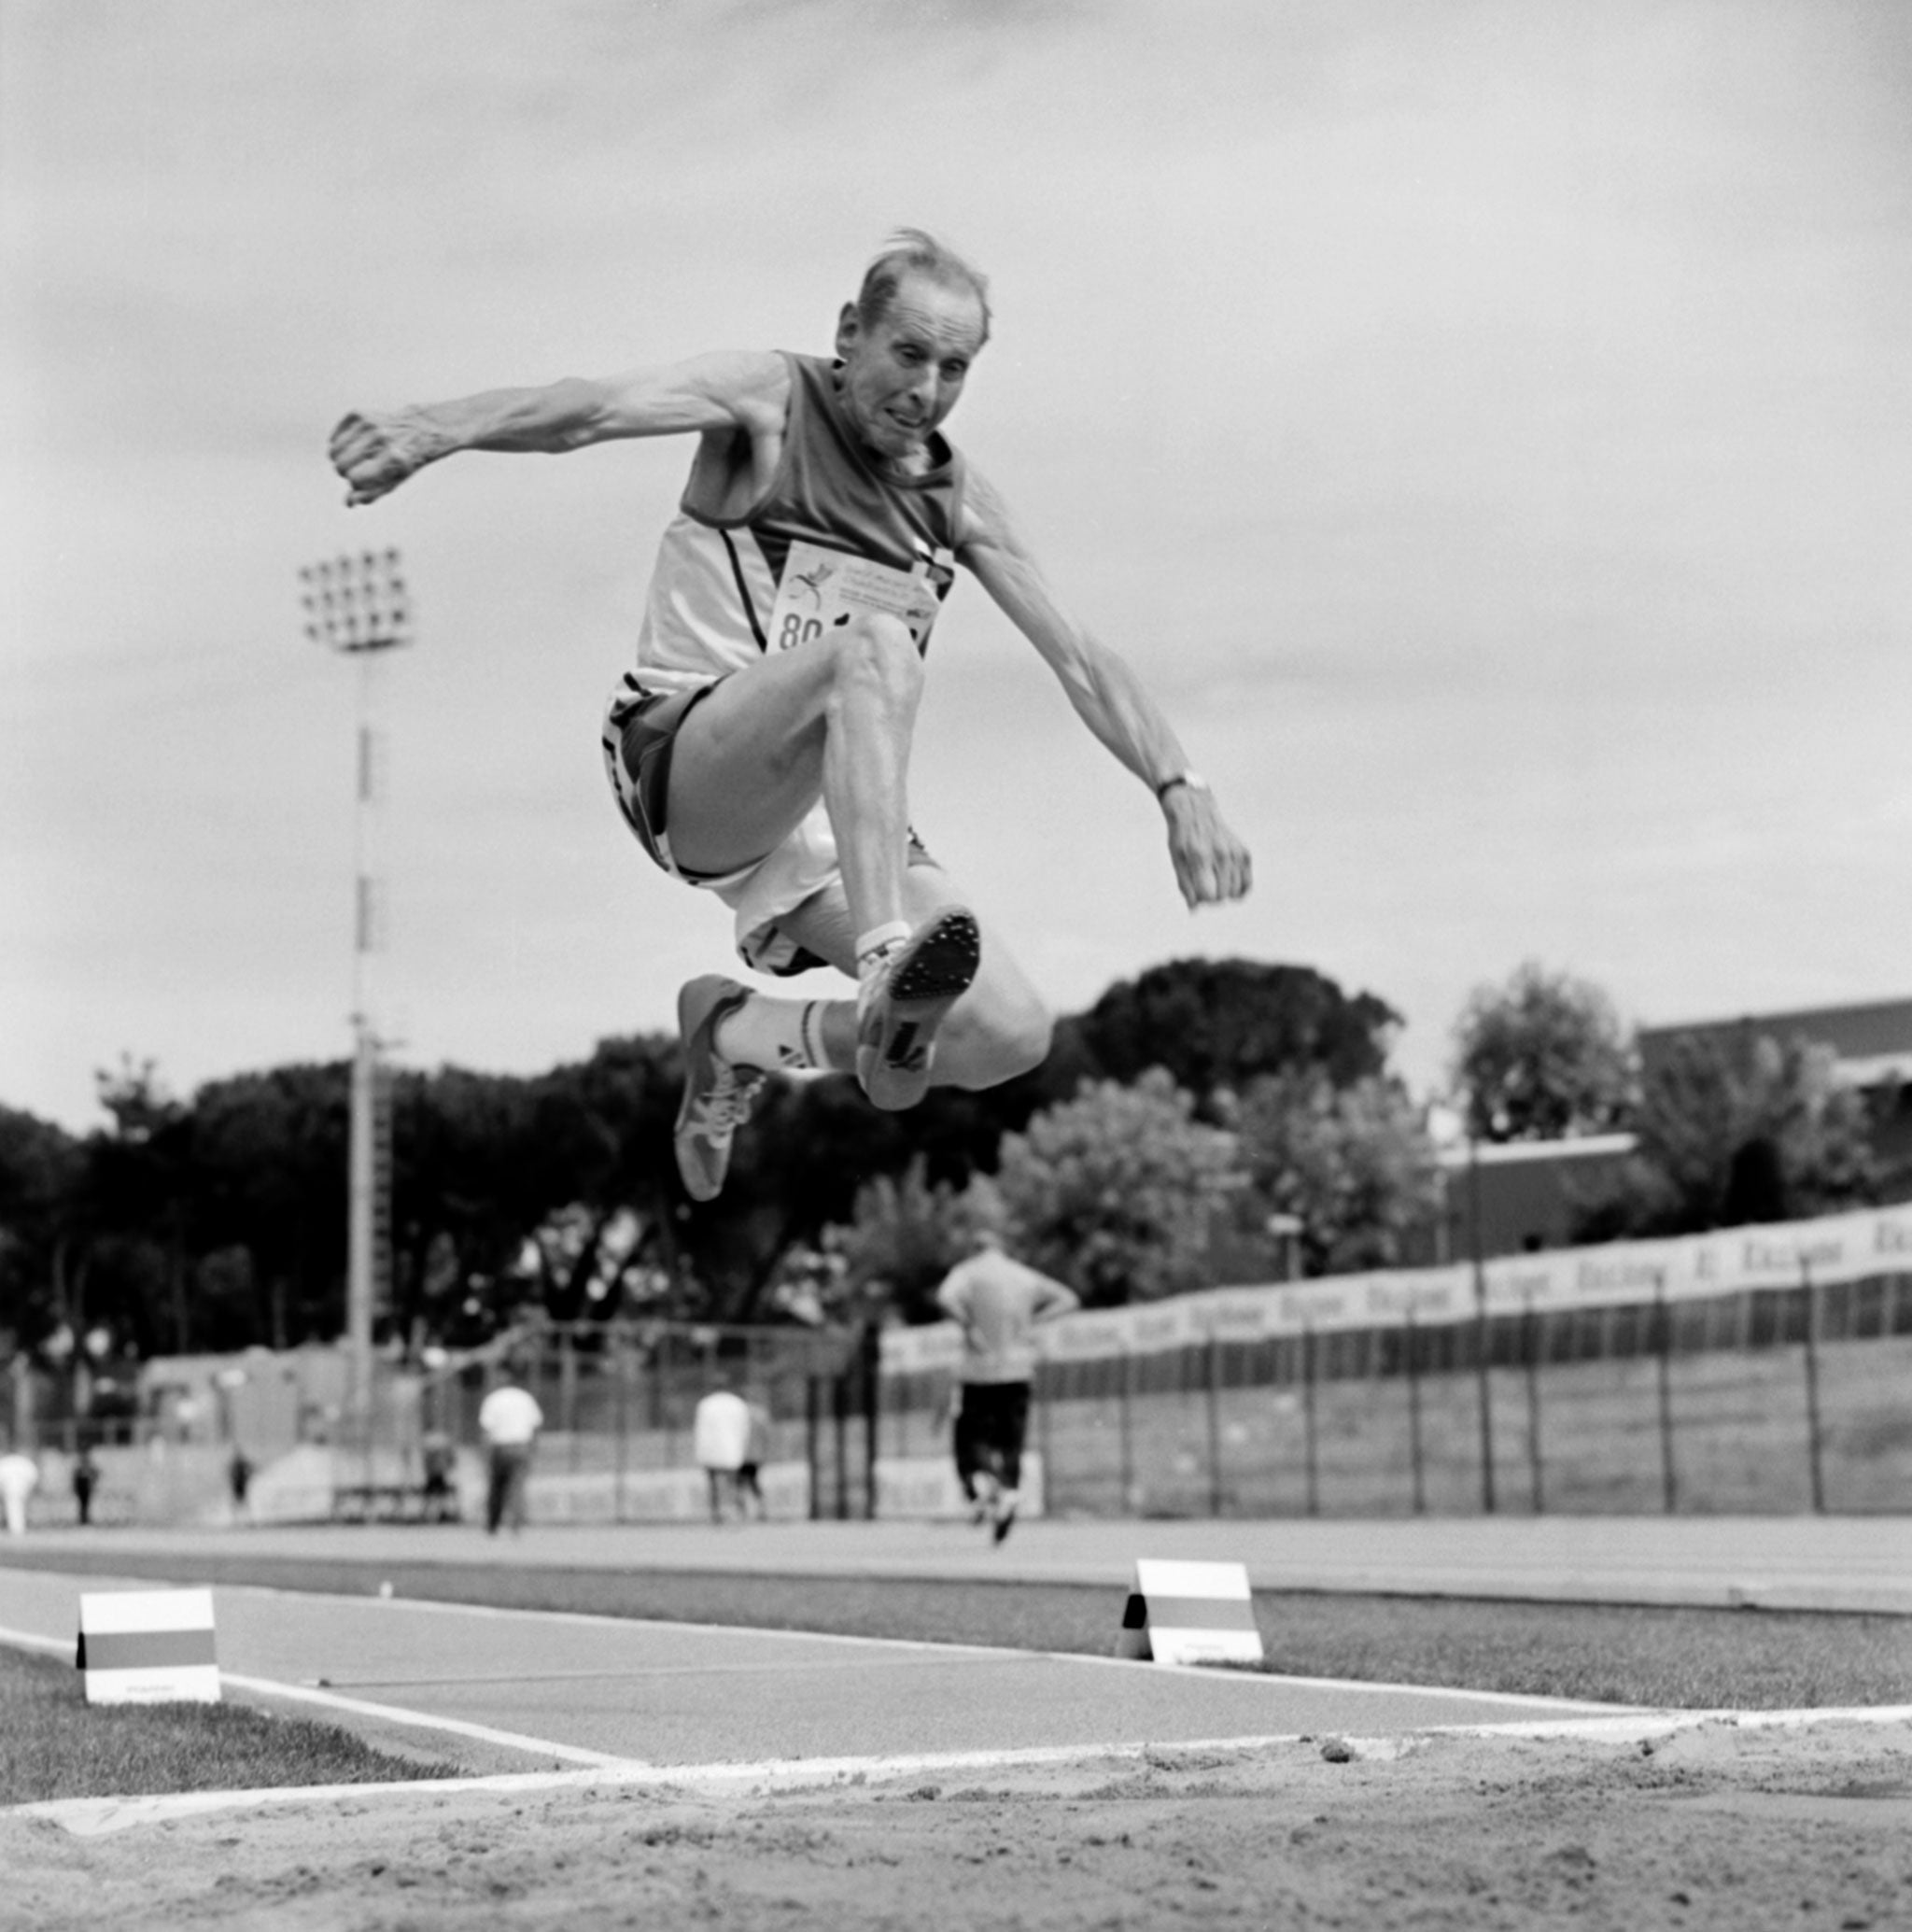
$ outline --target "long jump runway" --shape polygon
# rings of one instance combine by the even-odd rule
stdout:
[[[1619,1714],[1615,1708],[1562,1700],[1174,1669],[1090,1657],[299,1592],[224,1585],[214,1587],[217,1651],[227,1695],[352,1728],[378,1745],[452,1758],[479,1775],[550,1773],[697,1783],[902,1773],[918,1765],[1114,1755],[1163,1746],[1254,1742],[1306,1735],[1387,1735],[1447,1728],[1538,1728]],[[0,1642],[71,1656],[81,1592],[153,1583],[0,1567]]]

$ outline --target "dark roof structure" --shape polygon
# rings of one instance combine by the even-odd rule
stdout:
[[[1711,1037],[1723,1042],[1768,1037],[1782,1042],[1800,1037],[1831,1048],[1836,1056],[1841,1076],[1853,1086],[1912,1084],[1912,998],[1861,1005],[1820,1008],[1640,1029],[1638,1036],[1642,1059],[1650,1074],[1663,1062],[1677,1039]]]

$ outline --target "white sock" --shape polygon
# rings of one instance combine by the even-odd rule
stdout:
[[[782,999],[753,994],[718,1023],[714,1043],[719,1053],[733,1065],[783,1070],[828,1067],[822,1030],[823,1001]]]

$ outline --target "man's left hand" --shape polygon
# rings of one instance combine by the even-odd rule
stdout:
[[[1188,785],[1176,785],[1164,794],[1162,806],[1167,821],[1171,858],[1182,895],[1191,909],[1205,903],[1221,903],[1244,897],[1252,883],[1252,860],[1246,848],[1224,822],[1211,792]]]

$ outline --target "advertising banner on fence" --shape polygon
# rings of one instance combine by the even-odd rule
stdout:
[[[1845,1282],[1912,1272],[1912,1204],[1812,1220],[1715,1231],[1705,1234],[1496,1258],[1427,1269],[1376,1272],[1265,1286],[1217,1289],[1158,1303],[1068,1316],[1036,1332],[1041,1355],[1059,1362],[1163,1351],[1209,1342],[1252,1342],[1317,1332],[1451,1323],[1494,1315],[1691,1299],[1750,1290]],[[893,1375],[954,1370],[961,1361],[960,1333],[952,1323],[891,1331],[882,1337],[882,1371]]]

